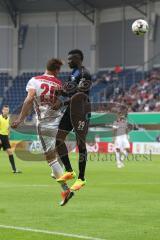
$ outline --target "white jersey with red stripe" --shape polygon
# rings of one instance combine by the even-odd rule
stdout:
[[[49,119],[55,117],[56,114],[59,114],[59,111],[56,111],[52,109],[53,101],[54,103],[55,90],[61,89],[62,85],[61,81],[54,76],[53,75],[43,74],[44,75],[32,77],[27,84],[26,89],[27,93],[29,90],[30,89],[35,89],[36,93],[34,100],[34,108],[37,115],[39,121],[46,119]]]

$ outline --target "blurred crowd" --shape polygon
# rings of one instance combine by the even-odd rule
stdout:
[[[156,69],[151,71],[146,78],[147,79],[142,80],[139,82],[134,84],[127,90],[122,86],[122,82],[118,80],[118,74],[116,74],[117,78],[113,79],[107,74],[102,76],[101,81],[102,82],[107,81],[106,90],[101,92],[100,96],[100,100],[102,101],[106,101],[115,102],[128,106],[128,111],[131,112],[145,112],[156,111],[160,111],[160,69]]]
[[[128,91],[126,91],[120,90],[118,94],[113,94],[113,95],[110,100],[115,102],[115,101],[128,106],[128,111],[137,112],[145,112],[156,111],[160,111],[160,69],[156,70],[153,70],[145,80],[142,80],[134,85],[132,85]]]

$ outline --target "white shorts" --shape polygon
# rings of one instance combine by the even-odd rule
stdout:
[[[115,150],[117,148],[121,150],[123,150],[127,148],[131,148],[130,147],[129,141],[127,135],[124,135],[116,137],[114,144]]]
[[[40,141],[43,149],[44,153],[47,153],[51,151],[55,150],[56,137],[58,130],[59,123],[61,119],[62,116],[59,116],[58,118],[47,120],[48,119],[39,122],[37,125],[37,130],[39,138]]]

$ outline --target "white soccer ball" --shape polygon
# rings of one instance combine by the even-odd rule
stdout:
[[[143,36],[147,31],[148,33],[149,27],[149,26],[147,22],[147,21],[141,19],[137,19],[139,20],[134,21],[132,25],[132,29],[133,33],[139,36]]]

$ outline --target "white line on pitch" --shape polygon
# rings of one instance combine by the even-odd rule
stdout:
[[[42,233],[52,235],[57,235],[67,237],[69,237],[81,239],[96,240],[106,240],[104,239],[91,237],[89,236],[84,236],[75,234],[71,234],[59,232],[46,230],[34,229],[26,227],[18,227],[14,226],[0,225],[0,228],[7,229],[12,229],[21,231],[25,231],[38,233]]]
[[[15,185],[13,184],[11,185],[7,184],[9,185],[5,184],[0,184],[0,188],[3,187],[3,188],[12,187],[17,187],[15,188],[20,187],[49,187],[53,185],[41,184],[26,184],[20,185],[22,184],[17,185],[19,184]]]
[[[1,188],[14,188],[12,187],[18,188],[25,187],[38,188],[42,188],[51,187],[54,185],[40,184],[15,184],[16,185],[12,184],[11,185],[4,183],[6,184],[2,184],[1,182],[0,187]],[[113,183],[105,183],[102,185],[160,185],[160,182],[129,182],[131,183],[123,182],[117,182]]]

